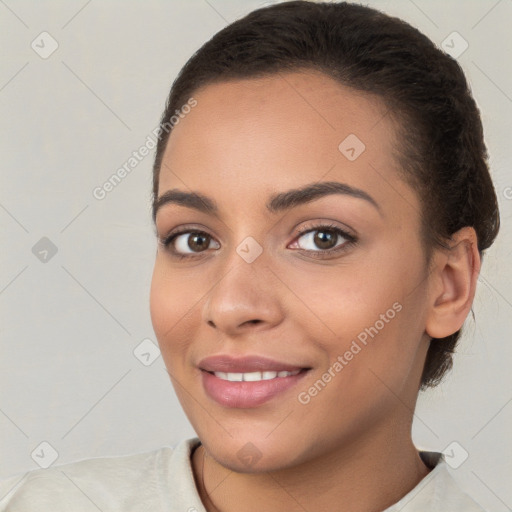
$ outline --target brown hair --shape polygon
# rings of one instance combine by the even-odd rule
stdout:
[[[161,162],[170,133],[169,120],[199,87],[217,82],[266,76],[285,71],[318,70],[347,86],[380,97],[397,129],[399,144],[397,155],[403,177],[419,194],[422,207],[422,233],[428,262],[435,246],[445,247],[446,240],[462,227],[472,226],[477,234],[480,254],[492,244],[499,230],[499,213],[496,195],[487,164],[487,155],[480,116],[461,67],[455,60],[437,48],[430,39],[405,22],[368,7],[346,3],[290,1],[258,9],[224,28],[208,41],[189,59],[173,83],[161,121],[153,172],[153,205],[157,198]],[[431,340],[421,380],[421,388],[434,387],[452,366],[452,355],[460,334],[460,330],[445,338]]]

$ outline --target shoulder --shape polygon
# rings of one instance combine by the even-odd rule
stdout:
[[[448,510],[451,512],[487,512],[462,489],[451,473],[444,457],[441,453],[433,452],[423,452],[421,455],[423,460],[433,467],[432,471],[413,489],[391,508],[390,507],[389,512],[394,512],[399,510],[403,512],[437,512],[441,510]]]
[[[432,495],[432,510],[439,510],[444,509],[456,511],[473,512],[487,512],[475,500],[462,489],[457,481],[453,477],[449,471],[445,462],[440,466],[434,486],[434,491]]]
[[[169,481],[168,473],[179,471],[185,459],[173,462],[173,455],[177,450],[185,454],[195,440],[182,440],[176,448],[164,447],[152,451],[124,456],[92,458],[48,468],[30,471],[24,475],[14,476],[0,482],[0,512],[10,512],[34,510],[55,512],[72,510],[76,512],[95,510],[159,510],[164,483]]]

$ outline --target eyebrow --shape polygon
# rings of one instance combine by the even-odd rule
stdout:
[[[266,205],[267,210],[272,213],[276,213],[288,210],[326,196],[336,194],[340,194],[349,196],[364,200],[373,206],[382,215],[380,206],[367,192],[340,182],[321,182],[319,183],[313,183],[300,188],[278,193],[271,196]],[[162,194],[155,202],[153,206],[153,220],[155,220],[158,210],[166,204],[176,204],[197,210],[210,215],[219,216],[219,209],[216,202],[207,196],[197,192],[186,192],[176,189],[172,189]]]

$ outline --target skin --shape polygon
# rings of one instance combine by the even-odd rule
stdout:
[[[207,510],[236,511],[320,510],[380,511],[396,502],[429,473],[411,440],[411,423],[430,336],[442,338],[460,329],[470,309],[480,266],[474,229],[466,227],[453,236],[450,250],[436,249],[428,267],[420,235],[420,206],[418,194],[400,178],[393,155],[394,128],[380,100],[344,87],[318,72],[294,72],[257,79],[231,81],[207,86],[193,93],[198,105],[175,126],[167,144],[160,173],[159,196],[171,189],[206,194],[219,205],[219,218],[179,204],[166,204],[157,211],[156,232],[161,239],[180,226],[208,232],[212,240],[201,253],[186,249],[187,234],[179,247],[192,258],[180,260],[159,243],[151,288],[151,317],[162,355],[181,404],[203,444],[192,454],[192,465],[198,489]],[[257,354],[311,369],[298,385],[254,409],[237,409],[220,406],[205,394],[197,364],[203,357],[224,353],[235,355]],[[362,190],[374,199],[379,208],[364,199],[333,193],[279,213],[269,212],[265,205],[270,195],[322,181],[340,182]],[[298,393],[309,389],[365,329],[371,326],[397,302],[403,307],[307,405],[298,402]],[[357,236],[357,243],[320,260],[321,247],[297,231],[328,223]],[[351,162],[338,150],[338,145],[350,134],[356,134],[367,149]],[[252,264],[244,261],[236,251],[237,246],[250,235],[264,250]],[[236,454],[250,441],[262,457],[248,468]],[[348,242],[340,236],[337,247]]]

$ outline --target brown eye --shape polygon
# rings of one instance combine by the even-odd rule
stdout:
[[[345,235],[342,231],[336,228],[318,228],[316,229],[310,230],[304,233],[297,239],[299,248],[311,251],[319,252],[319,251],[327,251],[341,244],[338,242],[350,241],[349,237]]]
[[[321,249],[328,249],[333,248],[336,244],[338,238],[338,234],[334,231],[322,230],[317,230],[313,240],[316,246]]]
[[[331,224],[318,224],[302,230],[289,248],[301,250],[303,254],[313,258],[333,258],[343,254],[346,250],[357,245],[359,239],[354,235],[350,234],[336,226]]]
[[[195,233],[187,237],[187,244],[190,249],[195,252],[200,252],[200,251],[208,248],[210,241],[210,237],[207,235],[198,233],[197,235]]]
[[[178,254],[191,254],[203,252],[208,249],[209,249],[212,243],[216,244],[216,248],[220,247],[218,243],[208,234],[204,232],[187,231],[173,235],[165,244],[173,246],[173,251]]]
[[[193,252],[200,252],[204,251],[209,248],[212,237],[206,233],[198,233],[191,232],[187,233],[183,233],[176,237],[174,244],[177,252],[187,252],[189,249]]]

